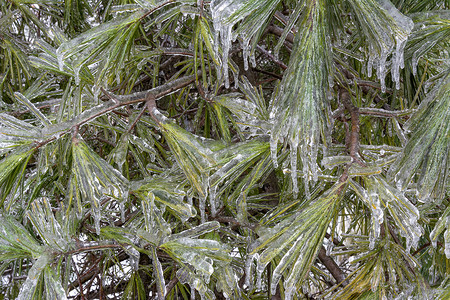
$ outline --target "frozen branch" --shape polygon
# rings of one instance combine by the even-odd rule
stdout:
[[[326,251],[324,247],[322,246],[319,252],[318,257],[319,259],[322,263],[336,280],[338,285],[339,284],[340,284],[345,287],[348,283],[345,279],[346,277],[345,273],[344,273],[336,263],[330,256],[326,255]]]
[[[350,155],[354,160],[354,161],[363,166],[365,164],[360,160],[358,155],[359,147],[359,109],[352,104],[350,94],[345,88],[341,88],[339,92],[339,97],[341,102],[344,106],[346,110],[350,113],[351,123],[351,128],[348,139],[346,137],[346,142],[348,150]]]
[[[177,79],[149,90],[126,95],[115,95],[109,92],[104,91],[107,96],[110,100],[85,111],[71,120],[62,123],[54,124],[43,129],[43,136],[47,138],[45,142],[49,142],[54,139],[54,135],[62,135],[68,133],[71,129],[81,125],[97,118],[120,107],[144,101],[149,97],[151,97],[157,100],[174,92],[194,82],[196,76],[192,75]]]

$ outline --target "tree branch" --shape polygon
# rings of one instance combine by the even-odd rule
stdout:
[[[363,166],[366,165],[360,160],[358,152],[359,152],[359,111],[358,107],[357,107],[352,104],[349,92],[344,88],[340,88],[339,95],[339,99],[346,109],[350,114],[351,120],[351,129],[348,141],[346,141],[347,147],[350,155],[354,161]]]
[[[41,146],[53,140],[58,135],[63,135],[69,132],[73,128],[79,126],[92,120],[119,107],[144,101],[147,97],[151,97],[157,100],[178,90],[194,82],[196,76],[192,75],[177,79],[149,90],[126,95],[115,95],[106,91],[103,92],[110,98],[110,100],[85,111],[71,120],[61,123],[51,125],[42,129],[42,136],[46,137],[46,139],[37,145]]]
[[[416,111],[415,109],[411,109],[396,111],[391,111],[383,109],[373,108],[359,108],[359,114],[368,115],[379,117],[398,117],[410,115]]]
[[[340,284],[345,287],[349,283],[345,280],[346,276],[345,273],[342,271],[336,263],[330,256],[326,255],[326,251],[324,247],[322,246],[321,246],[318,257],[319,259],[322,263],[336,280],[338,284]]]

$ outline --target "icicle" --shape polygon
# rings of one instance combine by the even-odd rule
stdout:
[[[278,146],[278,141],[272,138],[271,138],[270,142],[270,146],[272,161],[274,165],[275,168],[279,167],[278,166],[277,154]]]
[[[59,47],[56,51],[57,57],[59,68],[60,71],[64,71],[64,55],[63,55],[61,47]]]
[[[369,197],[369,201],[371,202],[372,216],[372,222],[373,230],[370,232],[369,237],[369,249],[372,249],[371,250],[375,247],[375,243],[376,239],[378,239],[380,235],[380,225],[383,221],[384,214],[382,208],[381,210],[379,196],[376,194],[371,194]]]
[[[201,223],[204,223],[206,220],[205,212],[206,206],[206,197],[202,196],[200,196],[199,199],[199,207],[201,219]]]
[[[100,93],[100,87],[96,84],[94,84],[93,88],[92,86],[92,91],[94,99],[94,101],[98,101],[99,100],[98,97]]]
[[[437,246],[437,239],[433,239],[432,242],[433,249],[434,248],[438,247]]]
[[[332,91],[335,83],[334,82],[334,77],[332,73],[328,75],[328,79],[329,89],[331,90],[327,91],[329,93],[327,98],[329,99],[327,100],[331,100],[333,97],[332,93],[329,91]]]
[[[78,85],[80,84],[80,79],[79,72],[80,74],[81,65],[79,66],[75,66],[74,68],[75,84]]]
[[[250,289],[251,289],[251,281],[250,281],[252,274],[252,268],[254,257],[254,255],[248,255],[245,261],[245,269],[244,267],[245,273],[245,280],[244,284]]]
[[[256,68],[256,58],[255,53],[253,50],[250,55],[250,61],[252,65],[253,68]]]
[[[266,266],[262,264],[258,261],[257,266],[257,275],[256,286],[256,290],[261,290],[262,286],[262,274],[264,271]]]
[[[191,300],[195,300],[196,296],[195,298],[195,288],[192,286],[190,286],[190,292],[191,290],[190,298]]]
[[[129,256],[129,260],[131,268],[136,271],[139,269],[139,266],[140,252],[133,247],[132,248],[131,246],[126,249],[126,252]]]
[[[239,75],[237,71],[235,72],[233,72],[234,81],[234,85],[235,89],[238,89],[239,87]]]
[[[398,36],[396,38],[396,49],[393,56],[392,61],[391,72],[393,81],[396,83],[396,89],[399,90],[400,88],[400,69],[404,69],[404,59],[403,54],[407,39],[403,39]]]
[[[314,143],[314,145],[312,140],[311,140],[310,161],[309,159],[310,165],[310,171],[312,176],[312,180],[315,184],[318,180],[318,174],[319,176],[318,166],[315,159],[317,159],[318,155],[318,150],[317,143]]]
[[[298,190],[297,168],[297,158],[298,142],[296,141],[292,141],[291,146],[290,152],[291,166],[291,176],[293,183],[293,190],[294,198],[297,198]],[[303,150],[302,148],[301,151]]]
[[[378,38],[373,42],[377,44],[377,48],[370,44],[369,49],[369,58],[367,66],[369,78],[371,75],[371,70],[374,63],[377,65],[377,75],[381,84],[382,91],[385,92],[386,88],[385,86],[386,64],[387,57],[391,54],[395,46],[391,61],[391,69],[392,79],[396,84],[396,88],[400,89],[400,75],[399,70],[404,67],[404,63],[403,54],[407,39],[414,26],[413,22],[410,18],[403,15],[390,1],[384,0],[377,1],[388,14],[388,18],[393,22],[387,28],[382,26],[376,26],[372,29]]]
[[[390,49],[383,49],[378,61],[377,75],[380,81],[381,87],[381,89],[383,93],[386,92],[385,78],[386,74],[386,62],[388,54],[390,51]]]
[[[193,205],[193,199],[192,192],[193,194],[193,190],[192,188],[190,189],[186,192],[187,199],[187,203],[190,205]]]
[[[309,163],[307,151],[304,151],[303,146],[302,144],[300,151],[300,156],[302,163],[302,169],[304,181],[305,192],[305,196],[308,200],[311,197],[309,187],[309,168],[308,170]]]
[[[51,260],[49,254],[44,252],[33,264],[28,273],[27,278],[21,288],[17,299],[32,299],[34,295],[35,288],[38,282],[39,277],[43,270]]]
[[[219,56],[219,34],[220,36],[220,43],[222,47],[222,58],[223,74],[225,82],[225,87],[229,89],[228,64],[228,57],[229,51],[231,47],[233,37],[232,34],[232,30],[233,24],[229,24],[225,23],[228,17],[232,15],[239,7],[239,5],[231,5],[230,1],[212,0],[210,5],[212,12],[213,23],[214,29],[214,50],[217,56]]]
[[[100,225],[101,215],[100,209],[94,208],[93,209],[94,225],[96,232],[97,235],[100,235],[100,231],[101,229]]]
[[[121,71],[120,73],[121,69],[119,68],[116,69],[116,75],[115,73],[116,77],[116,81],[117,85],[119,85],[121,81],[120,75]]]
[[[209,187],[210,194],[210,198],[211,214],[212,217],[216,217],[215,216],[217,212],[217,203],[218,205],[216,198],[217,189],[217,185],[211,187],[211,184]]]
[[[376,55],[376,54],[374,55],[375,50],[373,48],[370,44],[369,47],[369,56],[367,66],[367,76],[370,77],[372,76],[372,70]]]
[[[222,44],[222,52],[223,52],[222,56],[223,76],[224,74],[225,86],[227,88],[229,88],[229,84],[228,63],[228,58],[229,50],[231,46],[231,33],[232,27],[230,26],[227,26],[223,27],[221,32]]]
[[[249,44],[250,40],[248,38],[244,38],[242,44],[243,54],[244,70],[248,71],[248,63],[250,51],[250,47]]]
[[[285,287],[285,300],[289,300],[292,299],[293,295],[295,291],[295,286],[288,286],[290,287]]]
[[[445,254],[447,259],[450,259],[450,229],[449,231],[450,225],[450,216],[447,216],[446,225],[447,229],[444,234],[445,250]]]
[[[123,202],[120,202],[119,205],[119,207],[121,215],[121,221],[124,222],[125,222],[126,219],[125,214],[125,206]]]

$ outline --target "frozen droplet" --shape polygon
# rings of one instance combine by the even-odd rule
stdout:
[[[295,290],[295,286],[288,286],[290,287],[285,287],[285,300],[291,300],[293,297]]]
[[[238,71],[234,72],[233,71],[234,83],[234,88],[237,89],[239,88],[239,76]]]
[[[279,167],[278,166],[278,160],[277,156],[278,146],[278,141],[272,138],[271,138],[270,142],[270,146],[272,161],[274,165],[275,168]]]
[[[94,208],[93,210],[93,214],[92,214],[94,218],[94,225],[96,232],[97,235],[100,235],[101,228],[100,223],[101,217],[101,213],[99,209]]]
[[[56,51],[58,63],[59,69],[60,71],[64,71],[64,58],[63,51],[61,47],[59,47]]]
[[[248,71],[248,63],[250,51],[250,47],[249,44],[250,40],[246,38],[245,37],[242,43],[243,53],[244,70]]]
[[[191,285],[190,288],[190,298],[191,300],[195,300],[196,299],[195,292],[195,287]]]
[[[137,271],[139,268],[140,252],[133,247],[131,246],[130,246],[126,248],[126,252],[129,256],[130,265],[133,270]]]
[[[74,72],[75,80],[75,84],[78,85],[80,84],[80,76],[79,72],[80,74],[81,65],[77,65],[79,66],[74,66]]]
[[[250,57],[250,61],[252,65],[253,68],[256,68],[257,65],[256,60],[255,51],[252,51]]]
[[[253,274],[252,273],[252,268],[254,257],[253,255],[249,255],[246,257],[245,264],[245,285],[249,288],[251,288],[251,278]]]
[[[228,62],[228,56],[231,46],[233,38],[232,31],[233,24],[229,24],[227,20],[239,7],[241,5],[232,5],[232,2],[225,0],[226,1],[216,0],[212,0],[210,5],[212,13],[214,32],[214,50],[217,56],[219,56],[219,42],[222,48],[222,71],[223,77],[225,81],[225,87],[229,89]]]
[[[290,155],[291,163],[291,176],[293,184],[293,190],[294,198],[296,198],[299,190],[298,189],[297,169],[297,151],[298,147],[295,142],[294,144],[291,144],[291,151]]]
[[[204,196],[200,196],[199,199],[199,206],[201,221],[201,223],[204,223],[206,220],[205,212],[206,208],[206,197]]]
[[[217,185],[213,185],[215,186],[210,186],[209,191],[210,189],[210,200],[211,216],[214,218],[217,212],[217,206],[218,202],[216,198],[217,190]]]
[[[262,286],[262,275],[265,269],[265,265],[261,264],[258,260],[257,266],[257,270],[256,270],[257,275],[256,282],[256,290],[261,290]]]

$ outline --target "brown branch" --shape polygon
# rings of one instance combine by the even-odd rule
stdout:
[[[90,280],[97,275],[100,270],[98,263],[95,263],[94,266],[85,272],[83,274],[68,285],[68,291],[70,291],[74,289],[78,286],[81,288],[82,285]],[[126,252],[121,252],[120,254],[116,256],[117,261],[122,261],[128,258],[128,254],[124,253]]]
[[[287,65],[283,62],[275,57],[275,56],[265,49],[259,45],[256,45],[257,48],[255,48],[273,61],[277,64],[284,70],[288,69],[287,68]]]
[[[359,123],[359,108],[353,105],[351,99],[349,92],[344,88],[340,88],[339,95],[339,99],[346,109],[350,114],[351,122],[351,130],[349,134],[348,141],[346,141],[346,145],[350,155],[353,159],[355,163],[356,162],[362,166],[366,166],[360,159],[358,155],[359,149],[359,130],[360,132]]]
[[[335,246],[340,246],[344,244],[336,238],[333,238],[332,241]],[[325,233],[325,237],[328,239],[331,239],[331,235],[329,233]]]
[[[319,259],[335,279],[337,282],[337,284],[340,284],[345,287],[348,283],[346,279],[345,281],[346,276],[345,274],[336,263],[330,256],[326,255],[326,251],[324,247],[322,246],[321,246],[318,257]]]
[[[166,286],[166,298],[174,287],[175,287],[179,280],[178,279],[175,275],[171,280]]]
[[[129,133],[133,130],[137,123],[144,113],[145,111],[145,107],[143,107],[140,112],[139,114],[130,126],[127,132],[128,133]]]
[[[73,259],[73,258],[71,259],[73,266],[74,264],[74,268],[77,276],[77,280],[80,288],[80,292],[81,300],[85,300],[84,295],[83,287],[80,279],[80,274],[76,265]]]
[[[379,88],[374,86],[366,84],[368,82],[361,81],[361,79],[357,78],[355,78],[355,76],[352,72],[348,70],[343,66],[338,63],[337,65],[338,69],[342,72],[346,79],[352,80],[352,81],[356,79],[356,84],[360,87],[363,94],[367,95],[371,90],[371,88]],[[383,99],[377,95],[372,99],[376,104],[383,102]],[[382,107],[386,110],[390,110],[391,109],[389,105],[385,103],[384,103]]]
[[[191,75],[185,77],[179,78],[162,85],[149,90],[126,95],[115,95],[104,90],[103,91],[110,100],[105,102],[85,111],[71,120],[62,123],[54,124],[43,129],[43,134],[50,138],[36,144],[40,147],[52,141],[57,137],[52,135],[58,135],[60,136],[68,133],[71,129],[76,128],[83,124],[95,119],[104,114],[112,111],[120,107],[144,101],[148,97],[152,97],[156,100],[161,98],[189,85],[195,81],[195,75]]]
[[[122,248],[122,246],[118,244],[106,244],[104,245],[86,246],[81,246],[73,250],[69,251],[65,253],[66,255],[80,253],[80,252],[91,251],[106,249],[118,248]]]
[[[275,25],[271,25],[269,26],[268,27],[268,32],[278,36],[281,37],[284,31],[285,30]],[[290,42],[292,44],[294,40],[294,34],[290,32],[286,37],[286,41]]]
[[[253,232],[257,227],[258,226],[257,224],[247,223],[242,223],[232,217],[220,216],[218,216],[214,218],[213,219],[219,222],[225,223],[229,223],[233,225],[234,226],[239,226],[248,228],[252,230]]]
[[[277,79],[281,80],[282,79],[282,75],[277,74],[272,72],[267,71],[256,68],[254,70],[257,72],[271,76],[276,78]]]
[[[153,95],[149,94],[148,94],[146,98],[146,106],[152,118],[158,123],[159,123],[158,119],[155,117],[154,113],[154,109],[157,109],[155,98]]]
[[[193,109],[189,109],[175,115],[171,117],[171,118],[175,119],[180,117],[188,113],[194,112],[198,111],[198,108],[191,108]]]
[[[360,108],[359,110],[359,114],[365,115],[369,115],[379,117],[397,117],[406,116],[415,112],[416,111],[412,109],[396,111],[391,111],[383,109],[373,108]]]

